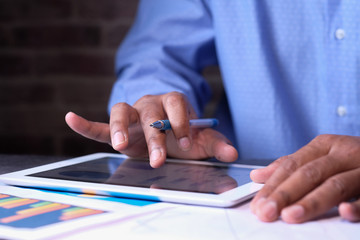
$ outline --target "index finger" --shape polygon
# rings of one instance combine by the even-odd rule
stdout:
[[[76,132],[81,135],[85,137],[99,142],[108,143],[110,144],[111,140],[110,135],[109,125],[105,123],[93,122],[86,119],[72,112],[68,112],[65,117],[65,120],[69,127]]]

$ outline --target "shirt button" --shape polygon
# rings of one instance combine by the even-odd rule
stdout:
[[[338,40],[342,40],[345,36],[345,31],[342,29],[337,29],[335,32],[335,36]]]
[[[347,109],[343,106],[338,106],[337,111],[338,116],[342,117],[346,115],[347,113]]]

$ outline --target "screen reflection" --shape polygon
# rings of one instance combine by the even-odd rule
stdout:
[[[237,187],[239,185],[250,182],[249,174],[252,169],[223,166],[198,165],[178,162],[168,162],[161,167],[155,169],[150,166],[148,160],[140,159],[107,157],[56,169],[33,174],[32,176],[77,181],[99,183],[103,183],[115,185],[132,186],[147,188],[163,189],[193,192],[208,193],[219,194]]]

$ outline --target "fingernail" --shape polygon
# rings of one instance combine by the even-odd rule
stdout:
[[[256,207],[260,207],[266,200],[266,198],[264,197],[259,198],[255,203],[254,203]]]
[[[261,211],[261,215],[262,215],[267,219],[263,219],[268,221],[275,220],[277,217],[277,206],[276,202],[272,201],[267,201],[260,210]]]
[[[191,145],[190,140],[188,137],[183,137],[179,139],[179,144],[181,149],[187,151],[185,150],[189,150]]]
[[[304,206],[298,205],[294,205],[287,208],[283,209],[281,214],[282,216],[285,220],[289,220],[293,219],[295,220],[299,220],[304,217],[305,211],[303,207]]]
[[[161,152],[160,149],[156,148],[152,150],[150,156],[150,160],[151,162],[155,162],[158,161],[161,156]]]
[[[116,132],[113,137],[113,142],[114,146],[120,145],[121,144],[125,142],[126,140],[126,139],[125,135],[121,132]]]

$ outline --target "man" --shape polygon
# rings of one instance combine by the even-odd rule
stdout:
[[[75,131],[91,139],[112,144],[114,149],[131,156],[149,156],[151,166],[158,167],[163,164],[167,156],[179,158],[201,159],[215,156],[220,161],[231,162],[237,159],[279,158],[265,169],[253,171],[251,176],[254,181],[266,183],[263,188],[252,201],[251,210],[263,221],[275,221],[280,215],[285,222],[298,223],[310,220],[337,205],[342,217],[351,221],[360,221],[360,184],[360,113],[360,77],[359,72],[360,42],[360,3],[355,0],[312,1],[292,0],[267,1],[199,0],[145,0],[140,3],[136,22],[118,52],[116,65],[118,80],[114,86],[110,102],[110,124],[90,122],[72,113],[66,116],[67,123]],[[211,95],[210,90],[201,75],[203,67],[218,64],[221,69],[228,104],[221,106],[222,113],[221,132],[212,129],[190,130],[188,120],[201,116],[203,108]],[[169,119],[172,125],[172,131],[163,132],[150,128],[149,124],[160,119]],[[230,142],[222,133],[233,140],[234,147]]]

